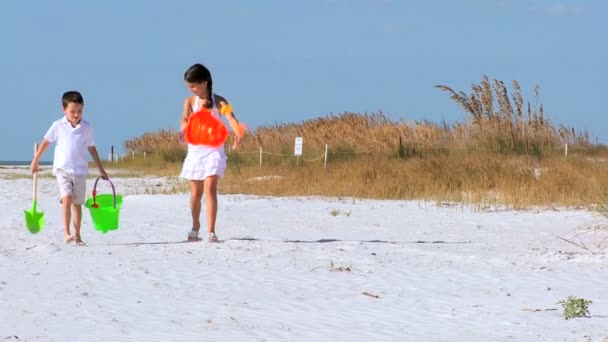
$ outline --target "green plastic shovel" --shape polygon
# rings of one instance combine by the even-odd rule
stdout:
[[[41,231],[44,224],[44,212],[36,212],[37,206],[37,172],[33,172],[33,201],[31,210],[24,210],[27,228],[31,234],[36,234]],[[36,143],[34,146],[34,155],[36,152],[38,147]]]

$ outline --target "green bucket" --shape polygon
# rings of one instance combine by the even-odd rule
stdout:
[[[93,198],[88,198],[85,203],[85,207],[88,208],[94,225],[95,229],[105,234],[109,231],[118,229],[119,225],[119,218],[120,208],[122,204],[122,196],[116,194],[115,188],[112,182],[108,180],[112,187],[113,194],[107,194],[97,195],[96,188],[97,188],[97,184],[100,178],[98,177],[95,182],[92,194]]]

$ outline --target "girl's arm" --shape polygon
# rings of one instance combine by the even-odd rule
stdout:
[[[188,123],[188,120],[191,114],[192,109],[191,102],[191,98],[189,97],[185,99],[183,108],[183,112],[182,117],[180,121],[180,132],[184,132],[186,128]]]
[[[32,173],[34,173],[38,171],[38,164],[40,159],[48,147],[50,143],[48,140],[44,139],[38,148],[38,149],[31,163],[30,168]]]
[[[245,132],[245,127],[239,123],[238,119],[237,119],[232,111],[226,111],[225,108],[230,108],[228,103],[226,99],[216,94],[216,103],[219,103],[220,105],[218,109],[227,119],[236,137],[234,148],[237,148],[239,143]]]

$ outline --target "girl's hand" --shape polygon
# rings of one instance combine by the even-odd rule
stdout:
[[[100,171],[100,177],[104,180],[108,180],[109,178],[109,177],[105,170],[103,169],[101,170]]]
[[[235,137],[235,141],[233,145],[233,149],[238,149],[239,146],[242,139],[246,133],[247,128],[244,124],[236,122],[234,126],[233,124],[233,128]]]
[[[187,122],[181,121],[180,126],[179,136],[179,140],[182,142],[184,142],[186,141],[185,137],[185,133],[187,128]]]
[[[239,136],[235,136],[235,140],[233,145],[232,148],[232,149],[237,150],[239,148],[241,139],[243,138]]]

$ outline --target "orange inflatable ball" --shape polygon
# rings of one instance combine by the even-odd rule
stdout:
[[[200,111],[192,114],[191,113],[185,133],[185,138],[188,143],[195,145],[199,145],[220,146],[224,143],[228,136],[228,130],[222,121],[214,116],[212,114],[207,108]]]

